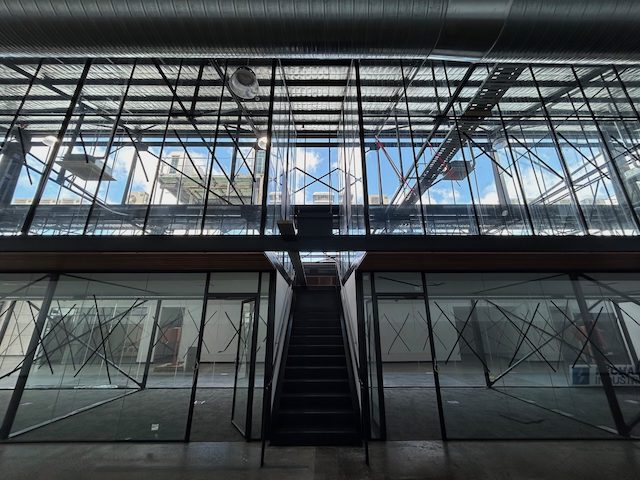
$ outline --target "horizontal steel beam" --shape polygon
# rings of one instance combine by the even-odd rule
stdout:
[[[564,252],[571,253],[640,252],[640,244],[637,237],[552,236],[444,236],[404,235],[369,235],[305,237],[299,236],[292,240],[286,240],[278,235],[232,236],[148,236],[10,236],[0,237],[0,253],[7,254],[11,252],[243,252],[270,251],[356,251],[379,252],[444,252],[448,251],[469,252]]]

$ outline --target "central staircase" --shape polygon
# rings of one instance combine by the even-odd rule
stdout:
[[[284,368],[279,378],[272,427],[271,444],[276,445],[360,445],[360,423],[352,373],[341,321],[341,302],[337,287],[308,286],[294,288],[294,306],[291,331],[287,349],[283,358]]]

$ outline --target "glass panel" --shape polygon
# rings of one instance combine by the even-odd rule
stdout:
[[[12,437],[19,441],[40,440],[184,440],[194,366],[194,355],[202,309],[204,275],[192,274],[103,274],[82,276],[61,275],[46,318],[43,332],[12,429]]]
[[[2,82],[3,105],[8,101],[9,115],[2,115],[0,122],[7,129],[3,137],[0,160],[0,232],[4,235],[14,235],[20,232],[47,164],[56,160],[50,157],[54,146],[58,141],[57,136],[61,127],[74,90],[83,68],[83,60],[77,63],[65,64],[39,65],[33,62],[16,66],[2,66],[0,70],[3,80],[8,79],[9,83]],[[65,194],[78,198],[79,192],[65,180]],[[55,178],[61,172],[55,165],[51,178]],[[28,85],[35,76],[36,81],[29,89]]]
[[[252,439],[260,439],[262,432],[262,420],[265,365],[265,359],[267,343],[268,310],[269,306],[269,286],[270,278],[268,273],[261,273],[261,280],[258,319],[258,327],[255,360],[255,376],[253,386],[253,391],[252,424],[251,435]]]
[[[121,175],[116,162],[120,161],[123,153],[112,145],[111,139],[116,140],[116,134],[123,134],[122,126],[117,124],[118,112],[127,88],[127,84],[133,72],[133,65],[120,65],[116,68],[100,63],[95,63],[90,68],[84,85],[64,136],[54,146],[59,147],[54,158],[49,158],[56,149],[52,146],[47,154],[47,162],[53,162],[53,169],[50,174],[29,233],[49,235],[74,235],[87,233],[89,218],[94,206],[111,193],[111,197],[119,195],[118,185],[112,185],[113,181]],[[107,79],[110,83],[101,87],[90,84]],[[100,100],[95,103],[89,99],[99,93]],[[124,219],[120,213],[120,222]]]
[[[241,306],[239,327],[238,332],[238,343],[235,368],[234,391],[232,415],[232,421],[237,428],[244,434],[246,433],[246,424],[248,412],[248,405],[250,385],[251,355],[252,335],[255,318],[255,310],[256,304],[255,300],[243,301]]]
[[[450,438],[608,438],[616,435],[615,425],[602,384],[598,381],[584,381],[585,376],[594,375],[595,361],[587,340],[590,327],[582,315],[573,282],[565,275],[519,274],[430,274],[428,278],[429,297],[439,369],[447,431]]]
[[[232,425],[232,411],[236,363],[238,353],[239,335],[244,333],[241,328],[242,299],[208,299],[202,348],[198,371],[198,380],[191,434],[191,441],[243,441],[243,435]]]
[[[44,275],[17,275],[3,275],[0,279],[0,419],[3,419],[14,390],[19,373],[25,357],[29,352],[29,346],[33,333],[38,310],[41,308],[47,286],[50,278]]]
[[[437,410],[434,377],[429,341],[429,331],[424,298],[420,296],[413,298],[377,294],[381,357],[383,367],[385,410],[388,440],[419,440],[440,438],[439,415]]]
[[[372,292],[372,282],[370,274],[363,274],[362,279],[363,283],[364,319],[364,326],[368,381],[368,387],[371,433],[372,439],[380,439],[384,434],[384,428],[380,402],[380,386],[378,380],[377,338],[375,332],[375,315]]]
[[[603,380],[597,373],[595,358],[599,354],[606,374],[610,378],[624,421],[632,436],[640,438],[640,302],[637,276],[633,274],[587,274],[580,277],[580,282],[593,323],[593,333],[583,358],[587,355],[591,360],[588,365],[588,377],[585,381],[596,384]]]

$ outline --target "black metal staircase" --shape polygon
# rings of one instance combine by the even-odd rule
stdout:
[[[359,415],[352,374],[341,320],[341,301],[337,287],[317,286],[295,287],[294,294],[294,309],[290,335],[278,386],[272,424],[271,444],[276,445],[360,445]]]

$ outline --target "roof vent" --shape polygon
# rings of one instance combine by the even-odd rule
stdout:
[[[255,99],[259,92],[259,86],[257,78],[254,72],[249,67],[240,67],[231,75],[229,82],[229,86],[233,93],[242,99],[249,100]]]

